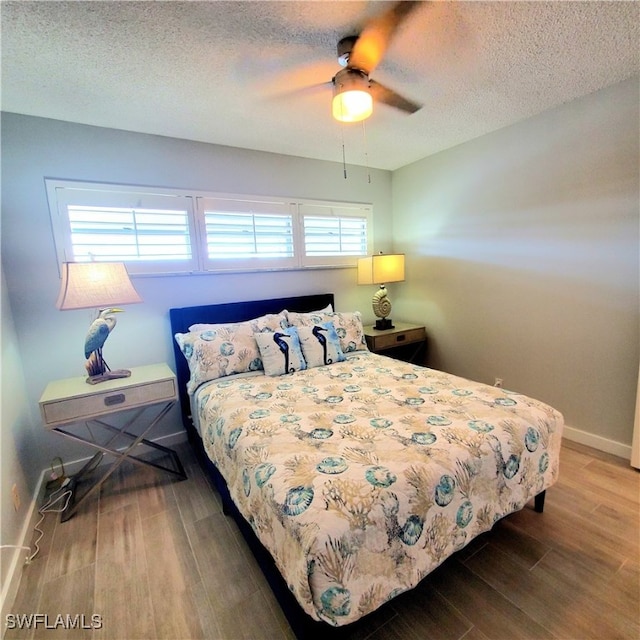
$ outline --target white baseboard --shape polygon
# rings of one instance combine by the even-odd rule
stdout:
[[[5,582],[2,586],[0,597],[2,621],[2,636],[4,637],[6,617],[14,603],[19,586],[25,559],[31,553],[25,549],[15,548]],[[45,478],[48,479],[51,469],[47,467],[41,471],[31,502],[25,516],[24,522],[16,546],[26,546],[31,538],[32,532],[40,516],[38,509],[44,497]],[[187,434],[185,430],[177,432],[153,439],[154,442],[170,447],[187,441]],[[65,472],[70,476],[79,471],[92,457],[88,457],[65,463]],[[105,463],[109,462],[107,454]]]
[[[6,628],[4,623],[10,610],[14,603],[19,586],[25,559],[34,553],[17,547],[12,555],[7,576],[0,595],[2,622],[2,636],[4,636]],[[48,468],[41,472],[36,487],[35,491],[25,515],[24,521],[16,547],[26,546],[31,537],[31,533],[36,524],[39,517],[38,506],[42,498],[41,494],[44,484],[45,472],[50,472]]]
[[[565,425],[563,431],[563,437],[567,439],[596,449],[629,460],[631,459],[631,453],[632,449],[630,445],[625,445],[621,443],[587,432]]]

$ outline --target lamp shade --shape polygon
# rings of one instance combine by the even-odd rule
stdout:
[[[358,122],[367,118],[373,113],[373,100],[370,92],[368,79],[361,71],[348,68],[338,72],[333,80],[334,86],[334,96],[332,102],[332,114],[335,119],[342,122]]]
[[[404,254],[381,254],[358,259],[357,267],[357,281],[359,285],[382,284],[405,281],[405,258]]]
[[[359,90],[353,90],[340,93],[334,96],[332,104],[332,112],[335,119],[342,122],[357,122],[366,119],[372,114],[372,97],[368,92]]]
[[[104,308],[142,302],[141,298],[131,282],[124,263],[104,262],[89,262],[85,263],[67,262],[62,264],[62,281],[56,305],[58,309],[63,310],[94,308]]]

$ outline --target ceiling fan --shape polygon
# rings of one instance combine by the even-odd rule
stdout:
[[[344,37],[337,44],[338,61],[343,68],[337,72],[331,81],[334,93],[332,104],[333,118],[343,122],[357,122],[365,119],[371,115],[373,110],[373,101],[383,103],[410,114],[420,110],[421,105],[400,95],[391,89],[371,79],[370,75],[382,60],[390,43],[400,26],[416,8],[424,3],[419,1],[402,0],[395,3],[388,9],[370,20],[358,35]]]

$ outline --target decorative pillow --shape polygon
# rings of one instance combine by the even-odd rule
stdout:
[[[341,348],[344,354],[359,350],[367,350],[367,347],[363,329],[361,313],[357,311],[355,312],[328,312],[306,313],[287,312],[287,317],[289,325],[298,327],[305,326],[311,326],[328,322],[333,322],[334,326],[340,341]]]
[[[286,317],[282,314],[272,314],[240,323],[193,325],[206,328],[182,334],[177,332],[174,337],[188,363],[191,375],[186,388],[191,395],[202,383],[229,375],[264,369],[257,343],[254,335],[264,332],[272,332],[282,329]]]
[[[332,313],[334,310],[332,304],[329,304],[324,308],[314,312],[309,312],[312,313]]]
[[[322,318],[327,314],[333,313],[333,308],[331,303],[324,308],[316,311],[306,312],[293,312],[285,309],[282,313],[287,317],[288,326],[299,326],[300,324],[298,321],[302,318],[308,319],[314,323],[318,324],[322,322]],[[296,321],[294,322],[291,318]]]
[[[293,326],[283,331],[257,333],[255,336],[259,349],[265,372],[268,376],[277,376],[306,369],[307,365],[303,356],[297,329]]]
[[[216,329],[223,326],[230,326],[243,325],[247,323],[252,323],[257,327],[256,332],[264,330],[275,330],[275,328],[285,328],[289,327],[287,319],[286,312],[284,311],[277,314],[267,314],[253,319],[238,323],[212,324],[203,323],[191,325],[188,331],[193,332],[203,331],[211,329]]]
[[[297,328],[304,357],[309,368],[340,362],[346,359],[340,345],[340,341],[333,322],[308,326],[301,326]]]

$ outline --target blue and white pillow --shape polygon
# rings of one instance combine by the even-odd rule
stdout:
[[[312,313],[301,313],[285,311],[289,326],[296,326],[298,329],[303,326],[312,326],[316,324],[323,324],[327,322],[333,322],[340,341],[341,349],[345,354],[360,350],[368,350],[367,346],[362,323],[362,317],[360,312],[325,312],[321,311]]]
[[[346,358],[341,348],[340,341],[333,322],[326,322],[321,324],[317,324],[310,326],[301,326],[297,327],[303,354],[309,368],[332,364],[336,362],[344,361]]]
[[[265,373],[270,376],[278,376],[307,369],[307,365],[302,352],[298,331],[294,326],[285,330],[273,332],[265,332],[253,334],[257,342]]]

